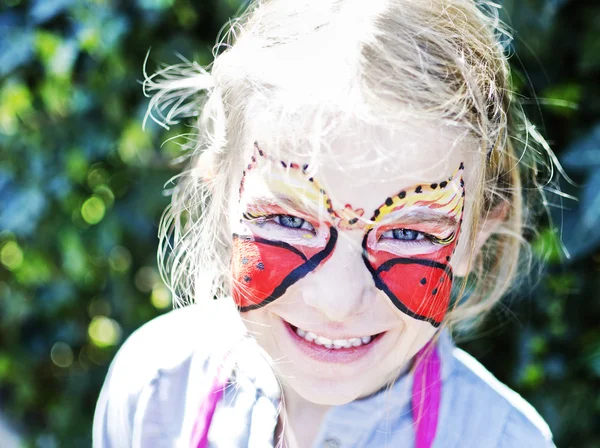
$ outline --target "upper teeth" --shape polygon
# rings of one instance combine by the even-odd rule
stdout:
[[[325,347],[329,349],[332,348],[336,349],[356,347],[366,344],[372,341],[372,336],[364,336],[359,338],[341,339],[337,339],[333,340],[299,328],[297,328],[296,333],[301,337],[308,341]]]

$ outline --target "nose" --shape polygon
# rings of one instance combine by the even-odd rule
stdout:
[[[305,278],[306,283],[302,290],[303,299],[305,303],[321,312],[329,321],[344,322],[363,311],[368,293],[375,287],[362,259],[362,247],[361,242],[344,232],[340,234],[334,250],[330,258]]]

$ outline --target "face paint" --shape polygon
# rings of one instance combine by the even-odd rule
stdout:
[[[312,220],[308,215],[304,216],[307,222],[311,219],[313,228],[320,228],[319,236],[307,231],[290,243],[273,239],[268,239],[257,234],[262,226],[266,226],[277,216],[289,216],[289,210],[277,205],[253,206],[244,215],[241,224],[248,223],[245,233],[233,235],[233,248],[232,271],[234,283],[232,293],[235,302],[241,311],[247,311],[265,306],[285,293],[290,286],[314,270],[329,258],[336,244],[338,231],[333,224],[335,217],[330,200],[315,180],[306,174],[307,165],[302,166],[282,161],[272,161],[255,143],[255,152],[250,163],[244,172],[240,188],[240,196],[243,194],[247,173],[262,167],[266,170],[268,187],[282,196],[294,198],[309,204],[320,204],[319,211],[326,211],[323,225],[317,220]],[[279,229],[284,233],[292,230]],[[271,222],[271,226],[278,225]]]
[[[326,246],[320,250],[300,250],[289,244],[282,242],[272,241],[258,237],[234,235],[234,258],[232,267],[235,284],[233,290],[233,298],[241,311],[249,311],[266,305],[284,294],[289,287],[315,269],[331,255],[337,239],[337,231],[334,227],[329,229],[331,233]]]
[[[233,235],[232,271],[234,282],[232,293],[235,302],[242,312],[265,306],[285,293],[289,287],[328,260],[335,247],[339,230],[360,230],[365,232],[363,243],[363,259],[374,280],[376,286],[386,294],[398,309],[415,318],[428,321],[435,326],[439,325],[447,309],[452,281],[451,269],[448,263],[455,249],[459,231],[464,199],[463,166],[449,179],[438,184],[422,185],[401,192],[393,198],[389,198],[375,211],[371,220],[364,220],[364,209],[355,209],[349,204],[335,210],[325,190],[307,172],[308,166],[272,160],[255,144],[255,152],[243,175],[240,187],[240,198],[244,190],[247,173],[262,167],[266,169],[268,189],[301,205],[306,204],[313,209],[313,213],[294,212],[292,219],[314,230],[285,228],[273,222],[290,216],[289,210],[274,204],[250,206],[239,223],[244,230]],[[455,226],[448,235],[427,235],[429,246],[423,251],[412,249],[412,253],[406,254],[390,241],[379,243],[385,229],[411,229],[406,225],[402,225],[402,216],[412,213],[418,215],[424,210],[434,211],[448,221],[455,220]],[[262,227],[284,233],[284,238],[265,237]],[[389,222],[400,222],[392,228]]]
[[[408,190],[402,191],[392,198],[388,198],[384,204],[374,212],[372,219],[374,224],[367,232],[363,240],[363,257],[366,267],[371,273],[376,286],[386,294],[398,309],[414,318],[427,321],[435,326],[439,326],[448,308],[452,283],[452,271],[449,263],[455,250],[461,226],[465,193],[462,175],[464,168],[462,163],[454,175],[443,182],[417,186]],[[440,236],[428,235],[429,245],[424,244],[421,250],[408,250],[399,243],[395,249],[391,242],[384,251],[380,249],[381,242],[377,225],[398,216],[399,224],[394,227],[418,230],[421,224],[406,226],[402,225],[402,217],[410,216],[411,212],[420,213],[419,210],[433,212],[443,217],[444,221],[455,222],[454,229],[449,233]]]

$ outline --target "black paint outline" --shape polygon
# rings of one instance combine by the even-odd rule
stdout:
[[[300,251],[294,247],[284,242],[267,240],[262,238],[256,238],[254,241],[287,249],[300,256],[305,262],[290,272],[274,290],[269,296],[259,303],[243,307],[238,307],[240,312],[245,312],[260,308],[269,304],[280,297],[286,292],[288,288],[311,272],[315,270],[326,258],[330,256],[334,249],[338,238],[338,231],[334,227],[330,227],[330,235],[329,240],[324,248],[309,259]],[[245,238],[247,241],[251,238]]]
[[[395,306],[402,312],[415,319],[428,322],[437,329],[442,323],[435,321],[435,319],[416,313],[408,308],[387,286],[379,276],[379,272],[387,271],[397,264],[417,264],[435,268],[442,269],[447,276],[452,280],[452,270],[448,265],[431,260],[421,259],[402,258],[400,257],[389,260],[382,264],[379,269],[375,269],[368,260],[367,241],[368,235],[374,229],[370,229],[364,236],[362,244],[363,251],[362,256],[365,266],[371,274],[376,287],[386,294]]]

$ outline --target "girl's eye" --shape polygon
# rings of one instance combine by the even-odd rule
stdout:
[[[281,226],[293,229],[302,229],[310,231],[314,231],[315,230],[313,226],[305,220],[301,218],[289,215],[276,215],[272,217],[274,221]]]
[[[404,241],[419,241],[425,239],[425,234],[421,232],[415,230],[409,229],[395,229],[384,232],[380,237],[385,238]]]

